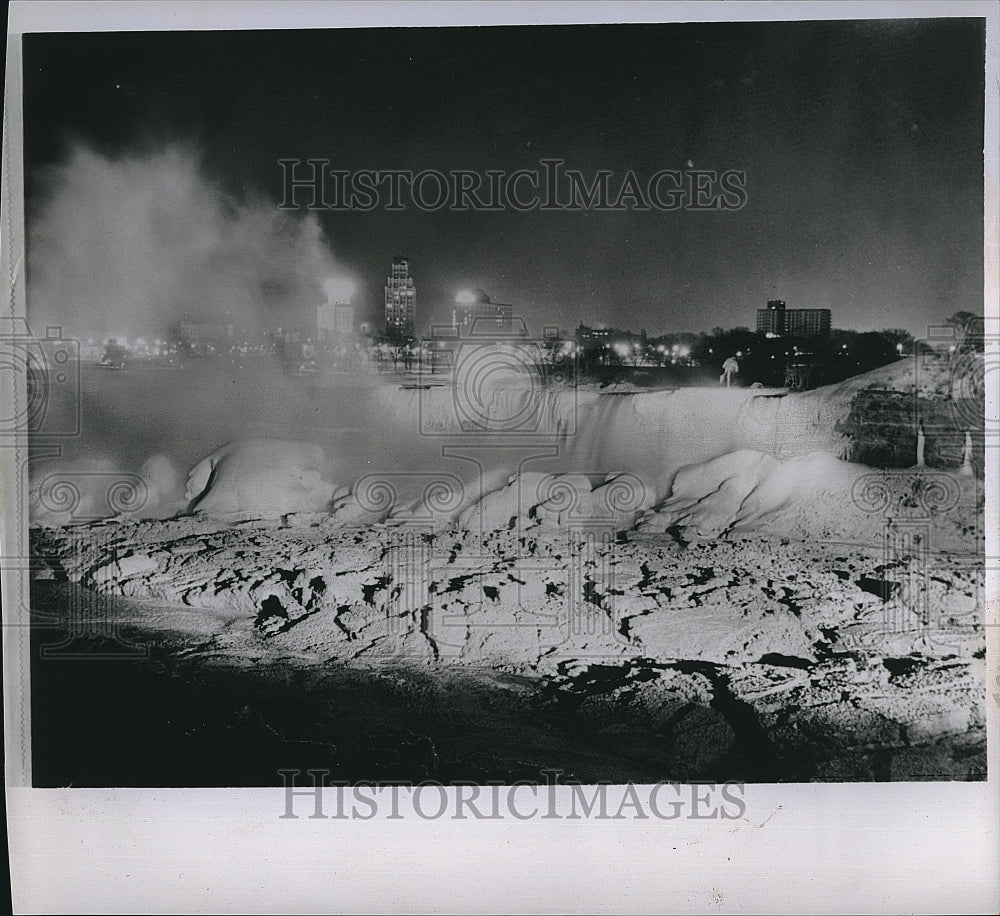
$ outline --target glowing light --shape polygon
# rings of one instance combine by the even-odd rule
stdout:
[[[473,292],[469,290],[460,290],[456,296],[456,303],[466,305],[476,303],[477,298]]]

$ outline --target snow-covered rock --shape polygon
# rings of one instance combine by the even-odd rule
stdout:
[[[325,510],[334,490],[334,484],[323,480],[321,471],[325,455],[319,445],[307,442],[259,439],[238,441],[227,444],[197,464],[188,475],[185,497],[191,502],[189,508],[195,513],[220,517],[242,515],[266,518],[274,518],[292,513]]]

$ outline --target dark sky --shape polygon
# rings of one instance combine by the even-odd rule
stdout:
[[[25,150],[30,228],[47,167],[66,161],[75,142],[111,157],[153,153],[181,140],[201,151],[204,173],[237,201],[262,196],[277,206],[282,194],[281,158],[324,157],[343,169],[537,169],[540,158],[555,157],[586,173],[609,168],[618,178],[631,168],[644,180],[660,169],[745,170],[747,203],[739,212],[420,212],[325,212],[319,217],[336,261],[358,283],[358,311],[375,316],[392,255],[410,256],[423,321],[447,316],[458,289],[477,285],[514,306],[536,332],[544,324],[605,323],[658,332],[754,324],[754,311],[770,298],[784,298],[790,307],[830,307],[835,327],[905,327],[917,334],[959,309],[982,311],[984,28],[982,19],[906,21],[178,33],[120,33],[25,36]]]

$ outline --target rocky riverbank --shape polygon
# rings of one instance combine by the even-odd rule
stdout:
[[[337,528],[329,516],[236,522],[194,517],[138,522],[124,520],[34,531],[35,551],[47,559],[36,573],[38,588],[73,588],[102,623],[186,667],[274,673],[276,665],[327,677],[399,677],[404,685],[421,682],[431,710],[427,739],[436,749],[464,684],[473,686],[483,708],[462,713],[473,732],[494,719],[504,724],[494,742],[475,739],[476,767],[454,742],[416,770],[494,779],[554,766],[587,778],[864,780],[985,778],[983,574],[980,550],[981,486],[973,479],[936,472],[896,472],[861,481],[878,493],[826,514],[802,514],[811,502],[787,498],[740,529],[737,517],[725,524],[726,491],[733,507],[746,506],[746,495],[717,484],[708,497],[682,493],[628,527],[547,526],[537,504],[496,526],[500,497],[494,497],[492,513],[466,511],[464,524],[434,530],[400,523]],[[501,745],[513,732],[536,733],[529,766],[513,766]],[[905,539],[887,554],[885,532],[910,532],[919,522],[930,550]],[[841,531],[823,526],[839,518]]]

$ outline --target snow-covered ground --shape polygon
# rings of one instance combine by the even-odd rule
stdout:
[[[558,706],[604,740],[656,740],[669,779],[722,773],[760,779],[984,778],[982,483],[959,467],[876,469],[843,460],[849,449],[840,427],[859,392],[876,389],[940,397],[941,377],[909,376],[900,363],[826,389],[799,394],[749,389],[693,389],[635,394],[500,387],[489,391],[380,385],[356,389],[345,409],[343,392],[314,391],[307,406],[291,397],[276,437],[235,438],[203,447],[209,425],[191,423],[197,456],[175,446],[183,431],[166,420],[172,454],[162,454],[147,490],[158,498],[137,512],[81,523],[79,505],[46,506],[41,486],[34,535],[40,587],[73,589],[120,627],[166,640],[174,653],[233,665],[350,666],[364,670],[479,671],[524,677],[537,701]],[[353,410],[359,425],[354,436],[342,422]]]

